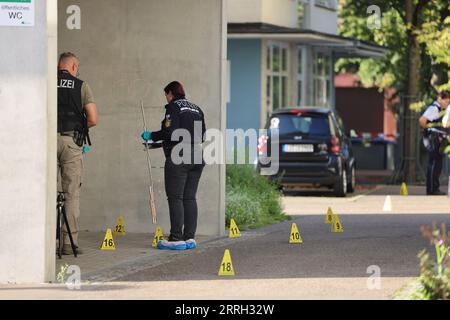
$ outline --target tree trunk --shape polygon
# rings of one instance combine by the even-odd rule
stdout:
[[[418,161],[417,154],[417,140],[418,118],[416,113],[409,108],[410,104],[419,101],[419,76],[421,60],[420,59],[420,48],[416,36],[414,32],[417,25],[413,25],[418,22],[414,20],[414,12],[415,8],[413,0],[406,0],[406,17],[408,25],[412,27],[408,31],[408,47],[409,51],[408,58],[408,83],[405,95],[404,106],[405,109],[404,114],[405,116],[404,121],[404,154],[403,154],[405,162],[404,181],[413,182],[417,182],[417,165]]]

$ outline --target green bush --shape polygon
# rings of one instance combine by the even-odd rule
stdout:
[[[432,261],[429,254],[424,250],[419,253],[421,269],[421,274],[419,278],[420,288],[413,294],[412,298],[419,300],[450,300],[450,231],[447,235],[445,225],[442,225],[441,231],[434,226],[432,231],[430,228],[422,228],[422,234],[430,239],[431,243],[434,244],[436,252],[436,260]]]
[[[255,201],[253,197],[247,193],[236,190],[231,190],[227,192],[226,203],[226,224],[229,225],[231,218],[235,219],[236,223],[243,228],[247,226],[253,225],[257,220],[257,214],[261,211],[261,207],[259,203]]]
[[[226,195],[226,224],[229,225],[231,217],[234,219],[240,228],[254,228],[273,223],[279,222],[287,219],[283,212],[281,205],[281,194],[277,185],[271,182],[265,177],[258,174],[252,165],[227,165]]]

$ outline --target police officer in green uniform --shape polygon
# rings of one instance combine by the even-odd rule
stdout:
[[[58,128],[57,151],[59,187],[61,191],[65,193],[65,204],[66,212],[71,233],[78,254],[83,254],[82,250],[78,247],[78,221],[80,214],[80,193],[82,181],[83,161],[83,153],[88,150],[86,143],[90,145],[89,132],[89,128],[96,126],[98,122],[98,115],[96,106],[91,89],[87,83],[77,78],[80,62],[76,55],[69,52],[60,55],[58,67]],[[68,233],[64,225],[63,232],[63,254],[72,254],[72,250]]]

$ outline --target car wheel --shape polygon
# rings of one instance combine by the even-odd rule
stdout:
[[[348,183],[347,192],[349,193],[353,193],[355,191],[356,183],[356,178],[355,167],[353,166],[350,171],[350,178]]]
[[[339,179],[337,183],[334,186],[334,192],[335,196],[340,197],[344,197],[346,196],[347,188],[347,174],[345,169],[343,169]]]

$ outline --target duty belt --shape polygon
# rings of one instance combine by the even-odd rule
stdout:
[[[74,135],[74,131],[66,131],[68,132],[63,132],[59,133],[58,131],[58,136],[69,136],[73,137]]]

